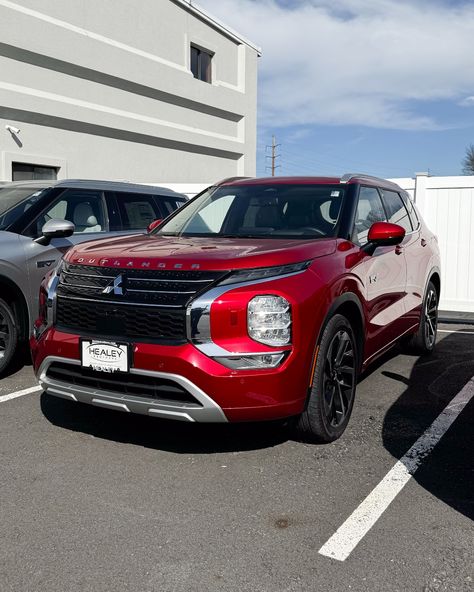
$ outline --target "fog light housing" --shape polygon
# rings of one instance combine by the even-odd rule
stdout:
[[[291,309],[290,304],[285,298],[275,295],[261,295],[255,297],[249,302],[247,310],[247,323],[249,336],[254,340],[260,343],[271,346],[279,346],[291,344]]]
[[[237,356],[219,357],[213,358],[218,362],[229,368],[236,370],[248,370],[269,369],[278,367],[282,362],[288,352],[276,352],[274,353],[252,354],[241,354]]]

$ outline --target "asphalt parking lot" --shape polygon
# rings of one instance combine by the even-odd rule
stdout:
[[[281,424],[210,426],[173,423],[80,405],[36,392],[12,398],[6,396],[36,385],[29,365],[0,380],[0,588],[1,592],[132,591],[136,592],[253,591],[461,591],[474,589],[474,398],[465,389],[464,405],[449,404],[474,375],[474,326],[441,325],[436,352],[427,359],[391,352],[361,380],[350,426],[341,441],[325,446],[307,445],[291,439]],[[412,446],[447,408],[457,415],[432,452],[419,454],[420,466],[390,503],[382,501],[383,511],[344,560],[335,559],[320,552],[338,530]]]

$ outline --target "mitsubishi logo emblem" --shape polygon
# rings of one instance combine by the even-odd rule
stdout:
[[[121,273],[107,286],[106,286],[102,292],[104,294],[113,294],[117,296],[124,296],[124,290],[123,286],[125,279]]]

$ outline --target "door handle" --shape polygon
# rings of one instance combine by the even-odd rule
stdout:
[[[421,246],[424,247],[429,243],[425,240],[427,239],[422,238],[421,241]]]

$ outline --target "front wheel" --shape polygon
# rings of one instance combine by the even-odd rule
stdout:
[[[437,334],[438,316],[438,293],[434,284],[430,281],[428,284],[422,306],[420,322],[417,332],[406,339],[402,342],[405,348],[408,352],[420,355],[430,354],[433,350],[435,346]]]
[[[327,324],[323,332],[317,352],[314,375],[307,407],[303,413],[296,419],[295,426],[298,435],[307,441],[327,443],[338,439],[346,429],[353,407],[358,372],[357,351],[353,330],[349,322],[344,316],[336,314]]]
[[[14,315],[9,305],[4,300],[0,299],[0,377],[5,370],[6,370],[12,359],[18,344],[18,333]]]

